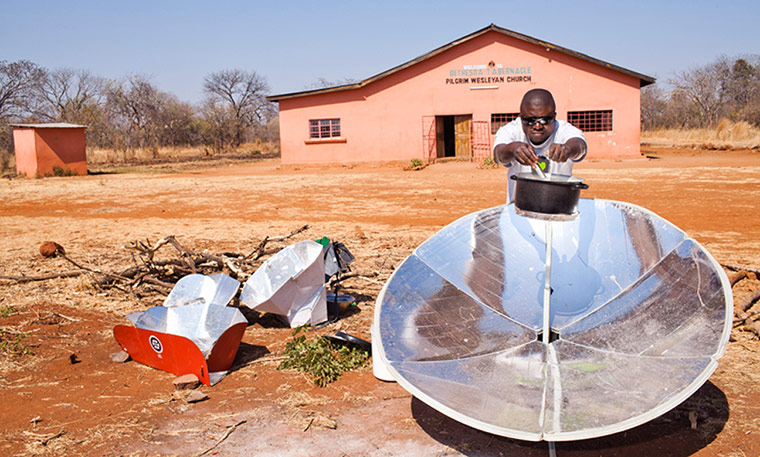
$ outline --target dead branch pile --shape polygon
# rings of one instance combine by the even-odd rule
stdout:
[[[241,281],[247,280],[263,261],[263,255],[275,253],[279,248],[267,252],[266,247],[271,242],[285,241],[309,228],[306,224],[284,236],[265,237],[252,252],[247,255],[233,252],[212,253],[207,250],[199,252],[185,247],[172,235],[163,238],[154,244],[148,242],[134,241],[125,246],[132,254],[133,266],[115,275],[103,275],[98,279],[97,286],[102,287],[110,285],[122,287],[126,284],[132,291],[144,284],[148,289],[156,288],[164,292],[169,291],[180,278],[189,274],[199,273],[208,275],[221,272]],[[157,252],[165,246],[173,248],[174,257],[157,259]]]
[[[264,262],[264,257],[280,250],[282,246],[278,246],[268,249],[272,242],[283,242],[308,229],[307,224],[285,235],[272,237],[266,236],[248,255],[234,252],[212,253],[207,250],[199,251],[187,248],[180,243],[173,234],[152,243],[148,240],[142,241],[132,241],[123,247],[130,252],[132,263],[131,267],[115,272],[105,272],[98,268],[82,265],[65,254],[62,248],[53,253],[63,258],[78,270],[38,276],[0,276],[0,279],[10,280],[20,282],[42,281],[56,278],[71,277],[89,273],[92,277],[92,285],[99,290],[114,288],[122,291],[139,295],[155,292],[163,294],[171,290],[175,283],[184,276],[194,273],[199,273],[208,275],[221,272],[241,281],[245,281]]]
[[[751,311],[751,309],[760,298],[760,287],[756,287],[742,300],[734,303],[734,313],[733,328],[750,332],[760,338],[760,311]],[[743,280],[747,279],[751,280],[760,279],[760,271],[752,268],[724,264],[723,267],[728,270],[728,276],[732,289]]]

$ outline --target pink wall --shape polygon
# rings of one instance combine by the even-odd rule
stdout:
[[[18,175],[25,175],[29,177],[33,177],[37,176],[37,158],[35,142],[36,136],[34,130],[30,128],[13,128],[13,137],[15,153],[16,167]]]
[[[53,168],[57,166],[64,170],[68,170],[80,175],[87,175],[85,139],[85,127],[79,127],[37,127],[14,127],[13,133],[16,157],[16,167],[18,173],[31,177],[40,177],[54,174]]]
[[[639,79],[554,50],[550,50],[495,31],[490,31],[359,89],[280,99],[280,132],[283,164],[310,163],[337,163],[369,161],[404,161],[423,157],[423,116],[472,114],[473,120],[490,121],[492,113],[518,112],[521,98],[527,90],[539,87],[549,89],[554,94],[559,119],[566,119],[567,111],[613,109],[613,132],[587,133],[590,157],[639,157]],[[455,73],[467,66],[485,65],[491,61],[506,67],[523,69],[523,74],[504,74],[505,83],[446,83],[467,76]],[[309,142],[309,119],[340,118],[342,139],[338,142]],[[508,82],[508,76],[530,77],[530,81]],[[471,90],[475,86],[498,86],[496,89]],[[489,77],[484,68],[482,77]]]

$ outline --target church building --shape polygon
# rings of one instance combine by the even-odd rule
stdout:
[[[480,161],[491,156],[494,136],[499,127],[517,117],[522,96],[530,89],[545,88],[553,93],[557,106],[557,118],[568,121],[582,130],[588,141],[588,158],[640,158],[640,88],[655,82],[654,78],[599,60],[581,53],[491,24],[415,59],[359,82],[333,87],[268,96],[268,100],[279,103],[281,154],[282,164],[313,164],[371,162],[407,162],[413,159],[428,161],[450,157]]]

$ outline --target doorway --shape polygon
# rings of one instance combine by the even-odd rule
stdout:
[[[470,158],[472,154],[471,138],[472,126],[472,114],[467,115],[450,115],[436,116],[436,158],[443,158],[454,157],[461,158]]]

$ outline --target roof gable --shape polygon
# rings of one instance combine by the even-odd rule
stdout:
[[[332,87],[267,96],[268,101],[278,101],[284,99],[348,90],[358,89],[386,77],[403,70],[423,61],[445,52],[450,49],[484,34],[493,31],[530,43],[569,55],[580,59],[636,78],[640,80],[640,88],[655,82],[655,78],[626,69],[615,65],[554,44],[490,24],[486,27],[440,47],[428,53],[359,82]]]

